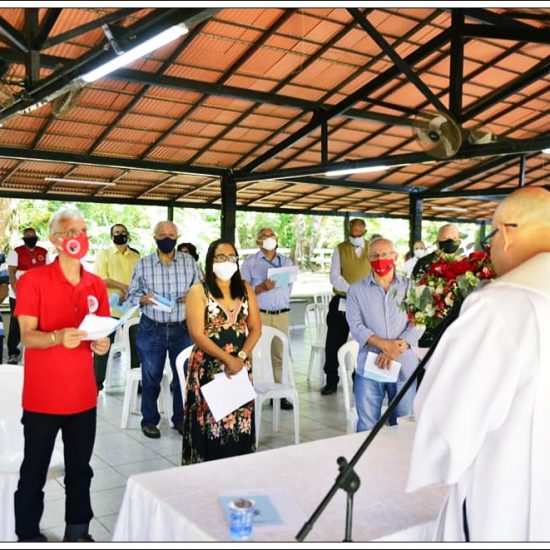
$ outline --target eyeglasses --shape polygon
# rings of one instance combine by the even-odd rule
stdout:
[[[393,255],[394,253],[394,251],[391,252],[379,254],[369,254],[369,260],[385,259]]]
[[[54,234],[72,238],[76,238],[82,233],[87,234],[87,228],[84,228],[80,230],[74,229],[70,229],[64,232],[57,232]]]
[[[214,256],[214,261],[218,263],[229,261],[227,262],[237,263],[240,256],[236,255],[232,255],[218,254]]]
[[[127,231],[121,230],[123,231],[114,231],[112,234],[113,237],[119,235],[128,235]]]
[[[495,236],[499,229],[498,230],[498,227],[492,231],[483,239],[480,242],[480,246],[485,250],[489,249],[491,245],[491,239]],[[505,223],[501,225],[503,225],[506,227],[512,227],[517,228],[519,224],[515,223]]]

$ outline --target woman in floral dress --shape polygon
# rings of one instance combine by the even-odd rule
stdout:
[[[236,374],[243,368],[247,369],[250,381],[252,377],[250,355],[261,334],[261,322],[255,295],[251,286],[242,280],[238,266],[238,255],[232,243],[224,240],[216,240],[209,246],[205,264],[205,282],[193,285],[186,298],[186,310],[189,333],[195,344],[189,360],[184,418],[182,464],[190,464],[249,453],[255,451],[254,401],[249,402],[220,420],[215,421],[201,392],[201,386],[213,380],[216,374],[224,371],[229,376]]]

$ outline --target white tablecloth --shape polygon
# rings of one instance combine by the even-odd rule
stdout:
[[[229,540],[227,523],[219,501],[220,494],[241,494],[247,491],[258,491],[263,494],[286,490],[292,502],[302,513],[293,514],[293,519],[286,525],[254,527],[253,541],[292,541],[305,520],[310,516],[331,486],[338,474],[336,459],[341,455],[350,460],[364,439],[366,434],[351,434],[232,458],[131,476],[128,480],[125,494],[113,536],[113,541],[188,541]],[[423,525],[436,518],[446,491],[441,487],[432,487],[409,494],[405,493],[414,423],[405,421],[399,427],[383,429],[355,468],[362,483],[355,496],[353,525],[353,541],[364,541],[392,535],[401,531],[414,534],[410,527]],[[308,535],[307,541],[342,541],[344,536],[346,495],[340,489]]]

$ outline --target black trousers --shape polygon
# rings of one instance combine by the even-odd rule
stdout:
[[[40,536],[39,525],[44,507],[44,487],[57,433],[61,430],[64,447],[65,476],[64,480],[66,497],[65,508],[65,522],[69,525],[89,523],[93,516],[90,497],[90,488],[93,471],[90,464],[95,439],[96,425],[96,408],[81,413],[66,415],[47,414],[24,411],[22,419],[25,440],[24,453],[17,490],[14,497],[15,511],[15,529],[19,540],[31,540]]]
[[[20,351],[18,347],[20,342],[20,329],[18,321],[13,315],[16,305],[16,300],[10,297],[9,301],[11,316],[8,337],[7,344],[8,352],[8,356],[14,355],[19,357]]]
[[[107,354],[101,355],[94,354],[94,370],[98,392],[103,389],[106,376],[106,372],[109,354],[108,352]],[[138,368],[140,364],[136,343],[136,341],[139,325],[135,325],[130,327],[129,331],[131,368]],[[116,331],[108,335],[111,341],[111,345],[113,344],[116,332]]]
[[[338,311],[338,308],[340,300],[340,296],[334,296],[329,304],[329,308],[327,316],[327,334],[325,346],[325,360],[324,371],[326,375],[326,384],[330,386],[336,386],[339,380],[338,369],[338,361],[337,354],[340,347],[347,342],[349,334],[349,326],[344,312]]]

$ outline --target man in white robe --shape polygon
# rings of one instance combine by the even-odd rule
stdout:
[[[550,192],[540,188],[522,188],[509,196],[498,207],[493,218],[492,259],[499,278],[465,300],[459,317],[446,332],[429,362],[414,405],[417,422],[408,486],[408,492],[433,483],[449,484],[448,497],[438,519],[434,540],[470,541],[550,541]]]

